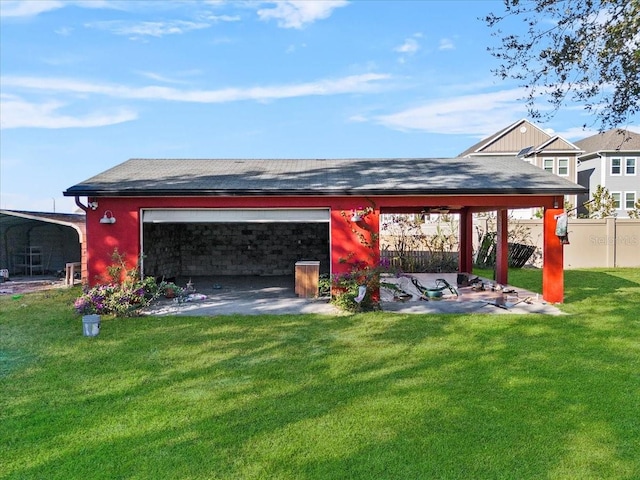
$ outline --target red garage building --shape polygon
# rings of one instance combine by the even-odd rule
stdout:
[[[379,257],[377,238],[380,215],[388,213],[420,213],[434,208],[460,214],[459,271],[471,273],[472,269],[472,214],[496,210],[498,221],[496,281],[507,284],[507,210],[522,208],[542,208],[544,212],[543,298],[550,303],[563,302],[563,245],[555,234],[556,216],[563,212],[564,195],[583,193],[583,188],[517,158],[478,158],[293,159],[132,159],[67,189],[63,195],[76,197],[76,203],[86,210],[87,279],[92,285],[105,275],[115,248],[134,266],[140,260],[142,274],[167,277],[206,275],[268,275],[292,273],[298,260],[319,260],[321,271],[334,274],[345,272],[349,267],[343,260],[351,257],[374,265]]]

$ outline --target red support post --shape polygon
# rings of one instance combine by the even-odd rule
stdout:
[[[508,285],[508,211],[505,209],[499,209],[497,212],[496,259],[496,270],[495,281],[499,284],[504,285]]]
[[[473,214],[466,207],[460,212],[459,233],[459,262],[458,271],[461,273],[472,273],[473,267]]]
[[[563,303],[564,299],[564,270],[563,247],[562,243],[556,234],[556,217],[564,212],[562,208],[546,208],[544,212],[544,222],[543,229],[544,233],[543,246],[543,268],[542,277],[543,299],[550,303]]]

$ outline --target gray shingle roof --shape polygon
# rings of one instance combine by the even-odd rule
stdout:
[[[503,194],[571,194],[585,192],[582,187],[545,171],[517,158],[485,157],[481,159],[467,158],[397,158],[375,159],[131,159],[72,187],[63,192],[65,196],[124,196],[283,195],[317,196],[322,195],[400,195]]]
[[[630,131],[612,129],[605,132],[599,133],[581,140],[574,142],[576,146],[585,151],[585,156],[601,151],[640,151],[640,134]]]

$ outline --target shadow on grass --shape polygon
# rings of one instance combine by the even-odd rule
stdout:
[[[613,315],[631,321],[640,319],[640,273],[640,269],[610,269],[592,270],[565,270],[565,304],[561,308],[568,313],[576,313],[587,311],[604,315],[603,320]]]
[[[613,269],[611,270],[566,270],[565,275],[566,299],[571,302],[577,302],[595,296],[605,296],[615,294],[624,294],[631,290],[640,288],[640,269],[635,269],[631,270],[623,269],[618,270]],[[635,271],[635,276],[631,273]]]
[[[107,320],[99,337],[70,339],[63,335],[58,346],[43,353],[40,364],[17,375],[10,386],[16,400],[2,415],[2,433],[9,447],[8,478],[293,478],[297,479],[376,478],[619,478],[639,467],[633,440],[640,432],[636,417],[638,378],[629,376],[638,360],[628,343],[634,341],[632,327],[619,322],[614,343],[606,332],[567,318],[451,315],[387,315],[379,313],[339,317],[299,316],[151,317]],[[59,328],[77,328],[76,322],[66,322]]]

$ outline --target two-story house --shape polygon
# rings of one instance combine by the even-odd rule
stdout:
[[[612,129],[586,138],[576,142],[577,146],[584,152],[578,156],[578,183],[589,189],[589,193],[579,198],[581,204],[591,199],[593,193],[599,185],[607,189],[613,197],[617,217],[625,218],[629,216],[628,212],[633,209],[636,202],[640,197],[640,175],[637,171],[640,167],[640,134],[627,130]],[[579,209],[579,213],[586,214],[586,208]]]
[[[525,119],[521,119],[502,130],[486,138],[459,154],[463,158],[490,156],[498,156],[513,157],[513,162],[524,161],[578,184],[577,158],[583,151],[577,146],[558,135],[551,134]],[[565,199],[574,208],[577,204],[578,200],[576,196],[569,196]],[[532,216],[534,212],[519,212],[518,216],[523,217]]]

